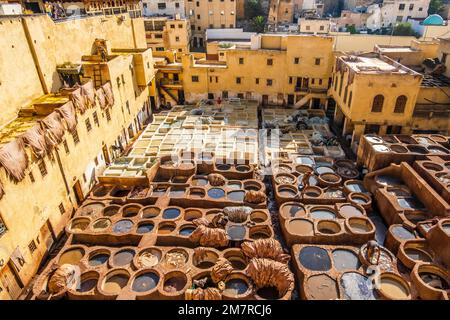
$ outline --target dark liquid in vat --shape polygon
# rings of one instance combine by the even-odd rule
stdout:
[[[317,271],[328,271],[331,267],[331,261],[328,255],[327,251],[321,248],[313,246],[304,247],[300,252],[299,257],[300,261],[304,267],[310,270]]]

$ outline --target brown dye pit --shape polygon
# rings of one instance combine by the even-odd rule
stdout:
[[[366,233],[372,230],[371,226],[370,225],[367,221],[363,219],[353,218],[354,219],[349,219],[349,225],[353,232],[364,233]]]
[[[297,193],[293,190],[289,188],[280,188],[278,192],[280,196],[289,198],[290,197],[295,197]]]
[[[341,227],[338,224],[331,221],[321,221],[317,224],[317,228],[320,233],[325,234],[336,234],[340,232],[341,231]]]
[[[141,274],[135,278],[132,284],[132,290],[136,292],[146,292],[155,288],[157,285],[159,281],[159,277],[156,273],[150,272],[145,273]]]
[[[450,285],[445,279],[438,275],[433,273],[426,272],[423,272],[419,273],[420,278],[429,286],[436,289],[441,290],[446,290],[446,291],[450,290]]]
[[[138,258],[138,263],[141,268],[146,268],[155,266],[158,264],[161,257],[161,252],[160,252],[156,250],[150,250],[141,253]]]
[[[176,198],[183,197],[186,191],[184,188],[170,188],[169,196],[173,198]]]
[[[71,249],[66,251],[60,256],[59,261],[59,265],[67,264],[76,265],[80,262],[79,261],[83,258],[85,251],[81,248],[74,248],[76,249]]]
[[[215,265],[215,264],[218,259],[218,255],[212,251],[207,251],[201,255],[201,257],[197,256],[199,255],[194,254],[193,261],[195,266],[201,269],[206,269],[211,267]]]
[[[160,209],[155,207],[147,207],[143,209],[142,214],[142,218],[153,218],[159,215],[160,211]]]
[[[265,212],[259,211],[255,211],[251,213],[250,217],[251,221],[252,221],[256,223],[261,223],[265,222],[268,218],[267,214]]]
[[[105,207],[105,205],[101,203],[92,203],[81,207],[81,215],[86,216],[96,215],[99,212]]]
[[[359,259],[357,255],[353,252],[348,250],[338,249],[332,252],[333,261],[335,269],[339,271],[350,270],[355,270],[359,268],[360,266]]]
[[[309,277],[305,285],[305,292],[307,292],[311,299],[318,300],[331,300],[338,299],[339,295],[336,281],[327,275],[323,274]]]
[[[152,195],[154,197],[160,197],[164,196],[167,190],[167,188],[159,187],[161,188],[157,188],[153,190]]]
[[[185,210],[184,216],[184,220],[187,221],[191,221],[202,217],[202,212],[198,210],[191,209],[189,210]]]
[[[116,206],[112,205],[113,206],[108,206],[103,209],[103,215],[108,217],[113,216],[119,212],[120,206]]]
[[[116,266],[122,266],[129,265],[133,259],[134,258],[135,252],[132,250],[123,250],[121,251],[120,251],[113,256],[113,264]]]
[[[339,212],[344,218],[348,218],[352,217],[363,216],[363,212],[358,208],[354,206],[350,205],[344,205],[340,207]]]
[[[381,277],[380,282],[380,288],[379,290],[385,294],[387,296],[393,299],[404,299],[408,298],[409,294],[409,290],[406,288],[404,284],[400,282],[400,281],[390,277]]]
[[[93,224],[93,228],[99,231],[107,228],[111,225],[111,221],[108,219],[102,218],[100,219],[99,219]]]
[[[110,294],[117,294],[127,285],[129,278],[129,276],[125,274],[117,274],[108,278],[104,284],[102,289],[107,293]]]
[[[234,181],[229,181],[227,185],[228,188],[232,190],[238,190],[242,188],[242,184],[240,182]]]
[[[258,288],[257,293],[261,298],[269,300],[273,300],[278,299],[280,298],[280,294],[277,288],[273,286],[268,286],[266,287]]]
[[[204,186],[208,184],[208,179],[206,177],[202,177],[196,176],[198,177],[194,177],[191,182],[191,185],[196,186]]]
[[[297,217],[304,216],[306,213],[304,207],[295,205],[286,205],[285,207],[284,205],[284,210],[288,211],[289,217]]]
[[[88,226],[90,222],[88,219],[84,218],[85,219],[74,219],[70,227],[70,230],[73,232],[81,232],[85,230]]]
[[[192,188],[189,192],[189,196],[192,198],[204,198],[205,196],[205,191],[201,189]]]
[[[181,268],[185,266],[188,258],[186,253],[182,251],[174,250],[172,251],[167,253],[165,256],[164,264],[168,267],[173,268]]]
[[[96,277],[92,276],[81,280],[81,282],[80,287],[76,290],[82,293],[92,291],[90,290],[94,289],[98,282],[98,277]]]
[[[158,234],[169,234],[175,230],[176,226],[175,224],[171,223],[161,223],[159,226],[158,230]]]
[[[174,293],[172,292],[177,292],[183,289],[187,283],[187,279],[185,275],[180,273],[176,273],[168,278],[164,283],[163,287],[164,291]]]
[[[295,219],[290,221],[288,227],[289,231],[293,234],[302,235],[313,235],[314,233],[314,228],[313,223],[308,220],[302,219]]]

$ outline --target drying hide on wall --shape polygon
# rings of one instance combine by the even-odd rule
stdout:
[[[50,151],[51,145],[48,144],[45,137],[45,132],[40,125],[41,124],[37,124],[29,129],[21,136],[23,140],[25,145],[30,146],[32,150],[36,157],[41,158],[43,157]]]
[[[95,100],[96,92],[92,81],[90,81],[81,86],[81,92],[84,97],[87,104],[87,108],[94,107],[95,105]]]
[[[99,104],[102,109],[106,108],[108,106],[107,103],[105,94],[103,89],[101,88],[99,88],[96,92],[97,99]]]
[[[0,165],[5,169],[7,173],[10,178],[17,182],[21,181],[25,176],[25,171],[28,166],[28,157],[27,157],[23,140],[20,137],[0,147]]]
[[[87,108],[86,103],[86,98],[82,94],[81,88],[79,88],[77,89],[71,93],[70,97],[72,102],[73,102],[74,107],[82,114],[86,111]]]
[[[63,118],[65,121],[68,130],[71,132],[76,128],[77,122],[76,114],[75,109],[72,102],[68,102],[61,107],[57,110]]]
[[[189,237],[190,240],[195,243],[200,243],[201,246],[212,247],[223,247],[227,246],[229,241],[226,234],[225,230],[217,228],[210,228],[203,225],[199,225]]]
[[[46,130],[46,134],[45,134],[47,141],[47,143],[51,145],[51,146],[55,146],[61,142],[64,135],[64,131],[65,131],[61,116],[58,112],[53,112],[41,121]]]
[[[114,95],[112,89],[111,83],[109,81],[102,86],[102,88],[105,94],[107,103],[108,106],[111,107],[114,105]]]
[[[283,263],[288,263],[290,259],[290,255],[285,253],[282,248],[280,243],[274,239],[259,239],[252,242],[246,242],[242,243],[241,248],[245,256],[252,258],[267,258]]]

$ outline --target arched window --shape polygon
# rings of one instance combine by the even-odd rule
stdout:
[[[397,98],[395,106],[394,113],[404,113],[407,101],[407,97],[404,95],[402,95]]]
[[[384,96],[382,95],[378,95],[374,97],[373,101],[372,108],[371,112],[382,112],[384,101]]]

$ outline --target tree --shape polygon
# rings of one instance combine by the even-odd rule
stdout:
[[[245,1],[245,18],[249,20],[250,20],[258,16],[262,16],[264,13],[261,2],[260,0],[249,0]]]
[[[400,23],[396,25],[393,31],[393,35],[398,36],[415,36],[416,34],[416,33],[412,28],[411,23],[406,22],[404,23]]]
[[[443,10],[444,9],[443,0],[431,0],[429,6],[428,10],[428,14],[437,14]]]
[[[349,31],[350,33],[351,34],[356,34],[357,32],[357,31],[354,25],[351,25],[346,28],[348,33]]]
[[[252,23],[253,31],[258,33],[262,33],[265,31],[265,27],[266,23],[265,18],[262,16],[257,16],[252,19]]]

